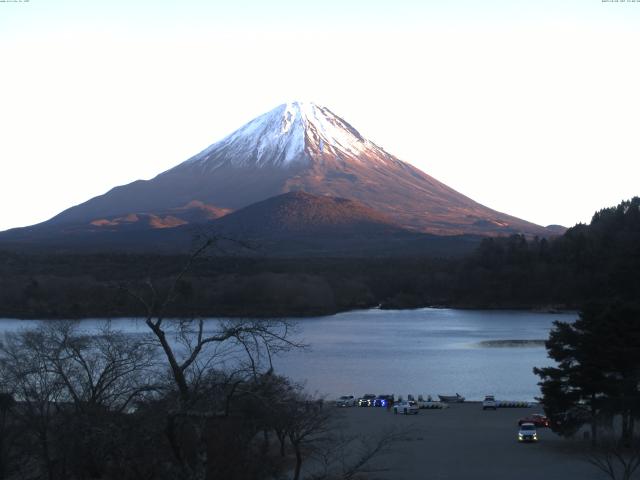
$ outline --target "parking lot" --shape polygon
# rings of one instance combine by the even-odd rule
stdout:
[[[517,442],[518,419],[532,413],[542,413],[540,408],[503,409],[483,411],[480,403],[453,404],[445,410],[421,410],[418,415],[396,415],[382,408],[341,408],[341,422],[348,433],[366,436],[372,438],[394,427],[402,429],[405,433],[394,445],[391,453],[376,460],[376,465],[386,467],[388,471],[376,474],[372,478],[399,480],[411,479],[450,480],[485,480],[568,480],[572,479],[593,480],[606,478],[584,460],[585,442],[562,439],[548,429],[538,429],[539,442],[523,444]]]

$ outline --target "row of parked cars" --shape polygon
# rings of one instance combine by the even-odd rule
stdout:
[[[413,400],[413,399],[405,401],[400,397],[396,400],[394,395],[384,395],[366,394],[361,397],[356,399],[354,396],[342,396],[336,401],[336,405],[340,407],[349,407],[353,406],[364,407],[381,407],[393,410],[395,414],[401,413],[406,415],[411,414],[417,414],[420,408],[417,401]]]
[[[393,405],[394,401],[394,395],[384,395],[366,394],[359,398],[352,395],[341,396],[336,402],[336,406],[341,407],[352,407],[356,406],[363,407],[385,407],[390,404]]]
[[[396,403],[405,402],[400,396],[397,400],[393,394],[389,395],[384,395],[366,394],[358,398],[352,395],[341,396],[336,402],[336,406],[341,407],[351,407],[355,406],[362,407],[383,407],[392,406]],[[410,394],[407,401],[422,402],[424,401],[420,395],[417,401]]]
[[[336,406],[341,407],[381,407],[393,409],[394,413],[417,414],[420,408],[443,408],[446,406],[441,402],[434,402],[429,395],[426,401],[421,394],[416,398],[412,395],[408,395],[405,401],[401,396],[396,399],[394,395],[384,395],[366,394],[358,398],[352,395],[345,395],[336,400]]]

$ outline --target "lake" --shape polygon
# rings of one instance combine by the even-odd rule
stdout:
[[[298,320],[298,338],[311,346],[307,350],[290,352],[274,361],[277,372],[306,383],[307,390],[332,398],[345,394],[383,393],[436,395],[459,393],[470,400],[480,400],[487,394],[494,394],[500,400],[532,400],[539,395],[538,379],[532,372],[533,366],[546,366],[554,364],[547,356],[543,345],[534,341],[546,339],[554,320],[572,321],[577,318],[577,313],[537,313],[522,311],[487,311],[425,308],[412,310],[363,310]],[[117,319],[112,321],[113,327],[133,334],[147,332],[144,323],[134,319]],[[40,322],[0,319],[0,332],[12,331]],[[100,320],[82,320],[83,328],[91,330],[100,324]]]

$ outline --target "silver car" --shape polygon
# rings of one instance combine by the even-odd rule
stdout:
[[[346,396],[348,395],[343,395],[337,399],[335,403],[337,407],[354,407],[356,402],[355,397],[352,395]]]
[[[536,427],[533,423],[524,423],[520,425],[518,433],[518,442],[538,442],[538,437]]]
[[[407,401],[401,403],[395,404],[393,407],[394,414],[402,413],[406,415],[413,414],[419,414],[419,408],[417,402],[413,401]]]

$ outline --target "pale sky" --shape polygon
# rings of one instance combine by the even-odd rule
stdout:
[[[309,100],[329,108],[378,145],[484,205],[542,225],[588,222],[594,211],[640,194],[640,1],[610,2],[599,0],[402,0],[234,1],[30,0],[0,0],[0,230],[37,223],[120,184],[152,177],[190,157],[258,115],[290,100]]]

